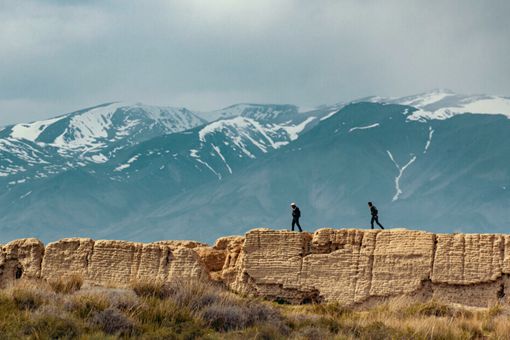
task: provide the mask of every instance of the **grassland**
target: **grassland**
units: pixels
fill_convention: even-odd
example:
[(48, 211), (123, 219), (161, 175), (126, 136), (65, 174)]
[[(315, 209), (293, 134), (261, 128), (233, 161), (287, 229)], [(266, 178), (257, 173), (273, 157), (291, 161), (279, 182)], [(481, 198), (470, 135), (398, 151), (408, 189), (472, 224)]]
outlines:
[(21, 282), (0, 291), (0, 339), (110, 339), (125, 338), (148, 339), (478, 339), (510, 339), (510, 307), (496, 306), (489, 309), (470, 309), (445, 305), (435, 301), (418, 302), (405, 298), (390, 299), (369, 309), (358, 310), (334, 304), (308, 305), (293, 306), (239, 296), (229, 292), (222, 287), (210, 284), (184, 282), (169, 284), (154, 282), (137, 282), (127, 289), (83, 287), (80, 277), (73, 277), (51, 282)]

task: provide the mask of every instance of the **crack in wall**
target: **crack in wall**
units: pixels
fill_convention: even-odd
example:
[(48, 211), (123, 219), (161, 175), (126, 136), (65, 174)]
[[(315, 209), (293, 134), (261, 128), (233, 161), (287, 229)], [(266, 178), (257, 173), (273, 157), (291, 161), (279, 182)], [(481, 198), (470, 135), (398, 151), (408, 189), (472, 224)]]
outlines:
[(432, 234), (433, 240), (433, 244), (431, 262), (431, 266), (429, 275), (429, 279), (432, 280), (432, 277), (434, 273), (434, 267), (437, 249), (438, 240), (436, 234)]
[(354, 286), (352, 300), (354, 301), (356, 300), (356, 296), (358, 289), (358, 281), (360, 273), (359, 274), (359, 269), (361, 258), (361, 253), (363, 248), (364, 232), (361, 237), (360, 243), (357, 256), (356, 267), (356, 274), (354, 277)]

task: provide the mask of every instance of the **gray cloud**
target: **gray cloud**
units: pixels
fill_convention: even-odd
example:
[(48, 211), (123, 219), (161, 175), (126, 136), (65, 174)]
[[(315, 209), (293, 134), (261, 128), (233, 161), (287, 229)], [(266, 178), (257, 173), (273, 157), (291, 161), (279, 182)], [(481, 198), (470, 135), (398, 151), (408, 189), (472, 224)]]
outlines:
[(510, 64), (507, 60), (510, 53), (510, 30), (507, 20), (510, 13), (510, 2), (504, 0), (487, 2), (477, 1), (308, 1), (270, 0), (248, 1), (225, 0), (139, 1), (0, 1), (0, 124), (42, 118), (104, 102), (120, 100), (187, 107), (200, 110), (214, 109), (237, 102), (259, 102), (292, 103), (307, 106), (341, 101), (369, 95), (399, 96), (441, 87), (450, 88), (461, 93), (479, 93), (510, 94)]

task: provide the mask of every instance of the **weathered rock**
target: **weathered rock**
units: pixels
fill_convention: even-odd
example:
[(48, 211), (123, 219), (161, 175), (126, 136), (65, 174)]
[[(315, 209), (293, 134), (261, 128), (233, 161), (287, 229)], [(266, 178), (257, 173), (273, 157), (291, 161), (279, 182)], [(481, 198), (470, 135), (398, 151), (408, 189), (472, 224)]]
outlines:
[(370, 291), (373, 260), (373, 255), (375, 248), (375, 242), (378, 231), (344, 230), (320, 229), (314, 235), (312, 241), (312, 253), (303, 259), (303, 272), (301, 276), (301, 282), (308, 291), (319, 291), (321, 297), (327, 301), (335, 301), (345, 304), (362, 301), (368, 297)]
[(178, 248), (186, 248), (193, 249), (199, 247), (208, 247), (208, 244), (195, 241), (183, 240), (167, 240), (163, 241), (159, 241), (153, 243), (155, 244), (160, 245), (166, 245), (170, 247), (175, 249)]
[(397, 230), (319, 229), (314, 234), (264, 229), (256, 229), (247, 233), (245, 237), (227, 237), (219, 239), (212, 247), (193, 241), (162, 241), (148, 244), (122, 241), (96, 241), (84, 238), (71, 238), (48, 244), (46, 248), (36, 239), (17, 240), (0, 247), (0, 287), (6, 286), (18, 278), (35, 279), (65, 278), (71, 275), (81, 275), (88, 284), (108, 286), (126, 286), (135, 281), (214, 280), (223, 282), (231, 289), (240, 293), (261, 296), (271, 299), (299, 303), (318, 301), (334, 301), (344, 304), (370, 304), (385, 298), (404, 294), (416, 297), (433, 298), (443, 301), (475, 306), (488, 306), (494, 303), (510, 303), (510, 235), (474, 234), (433, 234), (419, 231)]
[(389, 230), (377, 233), (376, 243), (370, 288), (370, 296), (389, 296), (414, 292), (419, 289), (424, 281), (429, 279), (432, 271), (432, 263), (434, 256), (434, 249), (435, 237), (433, 234), (419, 231), (399, 230)]
[(119, 241), (95, 241), (94, 250), (89, 263), (88, 280), (94, 284), (107, 285), (126, 285), (136, 281), (157, 280), (165, 281), (176, 280), (199, 279), (207, 277), (207, 272), (197, 253), (193, 250), (186, 247), (173, 249), (173, 245), (153, 243), (147, 244)]
[(502, 276), (505, 253), (505, 241), (503, 235), (481, 234), (436, 234), (437, 242), (432, 277), (432, 282), (437, 283), (459, 284), (466, 285), (490, 282), (495, 280)]
[(238, 268), (235, 281), (228, 283), (232, 289), (243, 293), (268, 297), (274, 299), (280, 298), (292, 302), (300, 302), (317, 297), (317, 291), (300, 286), (300, 279), (304, 256), (310, 253), (312, 235), (308, 233), (299, 233), (266, 229), (254, 229), (247, 234), (242, 251), (244, 257), (236, 264)]
[(221, 275), (221, 279), (227, 286), (231, 286), (235, 281), (239, 271), (241, 270), (242, 257), (241, 254), (245, 239), (244, 237), (225, 237), (217, 240), (214, 248), (221, 249), (226, 249), (226, 255), (224, 265), (222, 269)]
[(36, 279), (40, 277), (41, 269), (41, 264), (44, 253), (44, 246), (39, 240), (31, 238), (26, 239), (19, 239), (2, 246), (0, 250), (0, 287), (3, 287), (14, 282), (16, 279)]
[(195, 249), (196, 253), (204, 264), (207, 270), (210, 274), (215, 280), (219, 280), (221, 277), (221, 272), (223, 268), (226, 259), (227, 251), (223, 250), (215, 249), (211, 247), (201, 247)]
[(72, 275), (80, 275), (83, 279), (87, 278), (89, 261), (93, 251), (94, 245), (94, 240), (87, 238), (69, 238), (51, 243), (46, 246), (44, 257), (42, 262), (41, 275), (46, 279), (50, 279), (66, 278)]

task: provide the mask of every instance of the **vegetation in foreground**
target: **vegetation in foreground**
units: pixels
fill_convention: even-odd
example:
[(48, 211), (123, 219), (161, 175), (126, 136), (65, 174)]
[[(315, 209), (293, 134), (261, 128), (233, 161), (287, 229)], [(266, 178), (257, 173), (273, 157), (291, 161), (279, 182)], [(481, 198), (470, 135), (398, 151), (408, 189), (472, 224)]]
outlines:
[(393, 299), (367, 310), (359, 311), (332, 304), (292, 306), (238, 296), (227, 291), (222, 287), (203, 283), (171, 284), (140, 282), (133, 284), (131, 289), (82, 288), (82, 280), (76, 276), (58, 282), (20, 283), (0, 291), (0, 339), (109, 339), (126, 338), (149, 339), (477, 339), (510, 339), (510, 309), (498, 306), (489, 309), (471, 310), (444, 305), (434, 301), (418, 303), (404, 298)]

